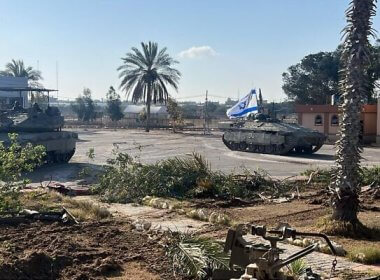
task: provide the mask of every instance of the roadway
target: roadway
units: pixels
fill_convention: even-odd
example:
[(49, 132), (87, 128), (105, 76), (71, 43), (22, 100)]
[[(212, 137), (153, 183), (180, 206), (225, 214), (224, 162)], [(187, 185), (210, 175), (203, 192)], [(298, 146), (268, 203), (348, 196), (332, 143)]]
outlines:
[[(138, 157), (142, 162), (151, 163), (166, 158), (176, 156), (187, 156), (194, 152), (198, 153), (205, 157), (210, 164), (212, 169), (221, 170), (225, 172), (236, 171), (246, 168), (252, 170), (262, 169), (272, 176), (279, 176), (284, 177), (297, 175), (309, 168), (326, 168), (334, 164), (334, 159), (335, 147), (332, 145), (325, 145), (316, 153), (312, 155), (302, 156), (291, 155), (281, 156), (274, 155), (249, 153), (232, 151), (225, 147), (221, 140), (220, 134), (209, 136), (177, 133), (175, 134), (168, 131), (156, 130), (147, 133), (142, 130), (126, 130), (122, 129), (118, 130), (108, 129), (89, 129), (85, 130), (77, 130), (80, 140), (77, 144), (77, 150), (70, 163), (90, 163), (98, 165), (102, 165), (106, 163), (107, 159), (111, 158), (114, 150), (128, 153), (133, 156)], [(372, 147), (364, 148), (362, 165), (380, 165), (380, 148)], [(87, 154), (90, 148), (94, 148), (95, 156), (94, 160), (89, 160)]]

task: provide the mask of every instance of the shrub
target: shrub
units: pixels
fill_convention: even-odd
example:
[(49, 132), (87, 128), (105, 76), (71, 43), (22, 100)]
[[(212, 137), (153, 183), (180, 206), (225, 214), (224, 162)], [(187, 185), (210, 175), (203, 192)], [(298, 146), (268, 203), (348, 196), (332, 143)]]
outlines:
[(380, 166), (376, 166), (372, 167), (363, 167), (362, 169), (361, 176), (361, 180), (363, 185), (369, 185), (371, 184), (380, 185)]
[[(311, 181), (317, 183), (330, 184), (330, 183), (333, 179), (334, 170), (333, 168), (329, 169), (322, 169), (319, 168), (315, 169), (309, 169), (302, 173), (300, 175), (311, 176)], [(362, 167), (361, 169), (360, 178), (360, 182), (363, 186), (372, 184), (379, 185), (380, 185), (380, 166), (375, 166), (371, 167)]]
[(26, 184), (26, 180), (22, 180), (22, 172), (31, 172), (36, 167), (41, 164), (45, 155), (45, 148), (42, 146), (33, 146), (29, 144), (22, 146), (17, 142), (17, 134), (9, 134), (10, 144), (6, 146), (0, 141), (0, 211), (5, 211), (16, 210), (20, 207), (19, 196), (19, 189)]
[(286, 191), (286, 186), (278, 186), (277, 182), (269, 178), (267, 178), (265, 174), (258, 172), (251, 173), (246, 170), (244, 175), (225, 174), (221, 172), (212, 171), (206, 160), (200, 155), (194, 154), (190, 157), (183, 158), (177, 157), (165, 159), (153, 164), (142, 164), (127, 154), (123, 153), (119, 153), (115, 159), (109, 161), (110, 165), (105, 167), (105, 172), (100, 178), (99, 184), (95, 187), (95, 191), (102, 195), (103, 198), (109, 202), (126, 202), (139, 201), (146, 196), (184, 198), (189, 197), (209, 197), (227, 199), (235, 197), (253, 197), (257, 191), (270, 190), (272, 194)]
[(349, 252), (348, 256), (350, 260), (366, 264), (380, 264), (380, 249), (375, 247), (359, 247), (361, 248), (356, 248), (352, 251)]

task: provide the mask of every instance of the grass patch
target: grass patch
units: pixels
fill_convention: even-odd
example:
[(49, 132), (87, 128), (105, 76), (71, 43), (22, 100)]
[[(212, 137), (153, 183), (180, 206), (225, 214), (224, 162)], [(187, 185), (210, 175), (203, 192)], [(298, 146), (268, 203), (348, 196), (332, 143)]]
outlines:
[(307, 176), (311, 179), (310, 180), (309, 182), (315, 183), (330, 184), (330, 183), (332, 179), (333, 170), (331, 169), (323, 169), (318, 168), (314, 169), (308, 169), (305, 171), (300, 174), (302, 175)]
[(321, 217), (317, 222), (316, 226), (320, 228), (322, 232), (329, 235), (333, 235), (346, 237), (353, 238), (362, 238), (372, 240), (380, 240), (380, 228), (374, 227), (368, 227), (360, 222), (359, 221), (354, 225), (350, 223), (339, 221), (332, 220), (330, 216)]
[(109, 161), (110, 165), (105, 167), (105, 172), (100, 178), (100, 182), (94, 189), (106, 202), (118, 202), (122, 203), (133, 202), (140, 202), (145, 196), (168, 197), (180, 199), (187, 198), (209, 198), (230, 199), (235, 197), (246, 198), (251, 198), (256, 196), (258, 192), (267, 192), (274, 196), (285, 193), (289, 189), (289, 185), (277, 181), (270, 178), (265, 173), (260, 171), (254, 172), (245, 171), (243, 175), (237, 175), (232, 173), (228, 174), (211, 170), (210, 165), (202, 156), (195, 154), (189, 157), (177, 157), (165, 159), (152, 164), (143, 164), (125, 153), (119, 153), (115, 159)]
[(111, 217), (110, 213), (106, 208), (100, 207), (88, 201), (80, 201), (69, 198), (64, 198), (63, 201), (63, 205), (65, 205), (76, 218), (76, 219), (80, 221), (87, 220), (100, 220), (105, 219)]
[[(334, 179), (333, 174), (335, 173), (333, 168), (329, 169), (323, 169), (318, 168), (314, 169), (309, 169), (300, 174), (303, 175), (308, 176), (311, 178), (310, 182), (316, 183), (320, 183), (328, 185)], [(360, 173), (360, 184), (363, 186), (374, 184), (375, 185), (380, 185), (380, 166), (374, 166), (372, 167), (362, 167)]]
[(370, 247), (362, 247), (356, 248), (351, 251), (348, 252), (348, 258), (353, 261), (358, 262), (365, 264), (380, 264), (380, 249), (372, 246)]
[(293, 277), (295, 279), (301, 279), (301, 276), (304, 274), (307, 267), (307, 264), (305, 260), (303, 259), (298, 259), (288, 265), (287, 267), (288, 271), (287, 272), (288, 275)]
[(37, 192), (31, 192), (23, 193), (21, 197), (21, 202), (22, 208), (27, 209), (35, 210), (40, 212), (61, 210), (65, 206), (79, 221), (88, 220), (98, 220), (105, 219), (111, 217), (110, 212), (106, 209), (98, 206), (88, 201), (81, 201), (66, 197), (54, 191), (50, 191), (45, 193)]

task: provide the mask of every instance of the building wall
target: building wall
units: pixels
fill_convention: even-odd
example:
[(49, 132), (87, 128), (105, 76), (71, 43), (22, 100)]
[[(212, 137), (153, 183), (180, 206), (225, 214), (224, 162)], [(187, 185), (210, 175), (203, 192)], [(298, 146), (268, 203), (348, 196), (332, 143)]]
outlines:
[[(323, 114), (317, 113), (303, 113), (301, 125), (309, 128), (317, 130), (322, 133), (324, 133), (324, 118)], [(318, 116), (316, 115), (321, 115), (322, 119), (322, 124), (318, 125), (315, 125), (315, 118)]]
[[(300, 125), (316, 130), (328, 136), (328, 140), (333, 141), (337, 141), (339, 130), (338, 120), (339, 118), (338, 107), (330, 105), (297, 105), (295, 109), (298, 115), (298, 121)], [(380, 112), (379, 101), (377, 105), (364, 105), (362, 111), (361, 119), (363, 122), (363, 139), (365, 143), (373, 143), (377, 140), (380, 144)], [(337, 121), (333, 122), (333, 117)], [(317, 116), (319, 116), (317, 122), (316, 120)]]
[[(28, 93), (26, 92), (6, 92), (2, 91), (1, 93), (0, 91), (0, 105), (3, 106), (8, 107), (12, 107), (15, 100), (19, 101), (20, 97), (21, 98), (21, 102), (23, 107), (27, 107), (29, 106), (28, 99)], [(28, 86), (28, 82), (27, 78), (23, 77), (12, 77), (2, 76), (4, 77), (0, 77), (0, 87), (7, 87), (11, 88), (20, 87), (26, 87)]]

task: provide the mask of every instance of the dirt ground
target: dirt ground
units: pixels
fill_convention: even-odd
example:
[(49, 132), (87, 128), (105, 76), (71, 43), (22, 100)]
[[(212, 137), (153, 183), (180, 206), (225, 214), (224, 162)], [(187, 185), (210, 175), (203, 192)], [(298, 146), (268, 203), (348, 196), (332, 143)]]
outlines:
[[(162, 235), (133, 231), (130, 220), (143, 219), (164, 227), (170, 225), (177, 229), (183, 224), (203, 235), (211, 236), (220, 240), (225, 239), (228, 225), (212, 224), (191, 219), (184, 214), (184, 210), (207, 208), (227, 215), (233, 224), (246, 223), (260, 225), (275, 226), (280, 222), (289, 224), (298, 231), (319, 232), (318, 222), (330, 212), (325, 193), (317, 186), (301, 191), (301, 198), (284, 203), (264, 202), (259, 199), (247, 203), (241, 200), (226, 201), (211, 199), (199, 199), (189, 200), (177, 209), (157, 209), (145, 206), (100, 203), (97, 196), (77, 197), (76, 200), (90, 201), (100, 207), (106, 207), (114, 218), (97, 222), (89, 221), (70, 226), (57, 223), (48, 223), (37, 222), (15, 226), (0, 226), (0, 279), (8, 280), (19, 279), (107, 279), (111, 280), (134, 279), (156, 280), (161, 279), (185, 279), (180, 276), (173, 277), (171, 265), (164, 251)], [(330, 238), (342, 245), (347, 252), (358, 247), (375, 247), (380, 249), (380, 237), (375, 240), (360, 240), (334, 236)], [(380, 211), (361, 210), (358, 217), (366, 226), (375, 227), (380, 226)], [(26, 204), (30, 210), (45, 200), (44, 195), (33, 196), (26, 194), (34, 204)], [(380, 199), (371, 200), (367, 197), (362, 197), (365, 206), (380, 207)]]
[[(320, 232), (321, 228), (319, 224), (323, 218), (328, 216), (332, 211), (328, 203), (328, 198), (315, 187), (313, 190), (301, 192), (301, 198), (285, 203), (267, 203), (259, 202), (254, 205), (236, 206), (229, 204), (225, 207), (225, 202), (221, 203), (210, 201), (203, 201), (199, 203), (195, 203), (194, 207), (203, 207), (207, 206), (210, 209), (217, 210), (229, 216), (234, 223), (264, 225), (271, 227), (275, 227), (280, 223), (287, 223), (299, 231), (308, 232)], [(365, 246), (378, 248), (380, 251), (380, 236), (374, 240), (346, 238), (341, 236), (331, 236), (331, 240), (335, 241), (339, 244), (343, 245), (346, 251), (359, 247)], [(380, 224), (380, 210), (372, 211), (362, 209), (358, 216), (360, 221), (368, 227), (374, 228), (378, 228)], [(380, 209), (380, 200), (371, 200), (367, 197), (362, 197), (365, 206)], [(226, 229), (211, 232), (212, 236), (220, 238), (225, 236)]]
[(29, 279), (68, 279), (72, 280), (103, 279), (113, 279), (117, 280), (126, 279), (147, 279), (151, 280), (164, 279), (183, 279), (173, 277), (170, 264), (166, 258), (162, 246), (157, 245), (160, 237), (153, 238), (143, 233), (135, 233), (128, 222), (107, 220), (100, 222), (88, 222), (75, 225), (65, 225), (57, 223), (48, 224), (39, 222), (14, 226), (0, 226), (0, 279), (4, 280)]

